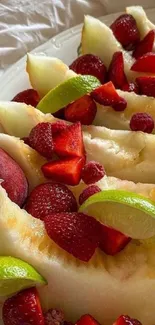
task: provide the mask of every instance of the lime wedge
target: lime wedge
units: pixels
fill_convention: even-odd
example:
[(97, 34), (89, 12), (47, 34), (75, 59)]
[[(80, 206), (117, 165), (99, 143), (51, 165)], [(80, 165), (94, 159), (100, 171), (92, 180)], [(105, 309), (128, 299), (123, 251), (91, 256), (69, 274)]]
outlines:
[(139, 239), (144, 239), (149, 238), (155, 235), (155, 202), (142, 196), (135, 193), (121, 190), (106, 190), (95, 194), (86, 200), (80, 208), (79, 211), (95, 217), (98, 220), (104, 224), (122, 232), (132, 238)]
[(32, 266), (21, 260), (10, 256), (0, 256), (0, 296), (5, 296), (13, 294), (25, 288), (31, 287), (37, 285), (44, 285), (47, 283), (46, 281)]
[(67, 80), (51, 90), (42, 98), (37, 107), (37, 109), (38, 109), (44, 113), (54, 113), (65, 106), (88, 93), (100, 86), (100, 84), (99, 80), (95, 77), (87, 75), (79, 75), (77, 76)]

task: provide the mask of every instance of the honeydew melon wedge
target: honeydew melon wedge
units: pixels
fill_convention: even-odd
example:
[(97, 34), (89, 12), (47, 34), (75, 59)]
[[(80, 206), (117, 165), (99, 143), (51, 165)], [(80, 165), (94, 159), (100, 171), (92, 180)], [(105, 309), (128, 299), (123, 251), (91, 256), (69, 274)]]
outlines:
[[(153, 118), (155, 122), (155, 98), (151, 97), (138, 95), (133, 92), (131, 93), (118, 90), (117, 91), (120, 96), (124, 98), (127, 102), (127, 108), (122, 112), (116, 112), (110, 107), (104, 106), (97, 104), (97, 113), (95, 118), (93, 122), (93, 124), (107, 127), (113, 129), (118, 129), (128, 130), (130, 129), (129, 124), (131, 118), (134, 113), (141, 112), (146, 112), (150, 114)], [(55, 64), (54, 60), (51, 64), (52, 70), (58, 73), (59, 75), (59, 70)], [(30, 112), (29, 115), (31, 115), (31, 108), (29, 108)], [(47, 83), (49, 79), (47, 75)], [(67, 72), (69, 73), (72, 71), (70, 70)], [(36, 57), (34, 56), (33, 61)], [(39, 117), (41, 115), (38, 115), (38, 119)], [(62, 61), (62, 65), (63, 67), (63, 63)], [(5, 116), (4, 114), (4, 118), (5, 120)], [(22, 130), (22, 126), (21, 124), (21, 128)], [(48, 60), (47, 63), (48, 65)], [(6, 127), (7, 129), (7, 124)]]
[(124, 69), (128, 80), (133, 80), (137, 77), (141, 75), (140, 73), (131, 71), (130, 69), (134, 62), (134, 60), (130, 54), (130, 53), (124, 50), (113, 34), (112, 30), (105, 24), (99, 20), (93, 17), (86, 15), (84, 20), (84, 24), (82, 32), (82, 54), (85, 54), (90, 53), (99, 56), (103, 61), (107, 68), (108, 68), (112, 58), (113, 54), (118, 51), (122, 51), (124, 60)]
[[(135, 318), (139, 318), (144, 325), (152, 325), (154, 320), (155, 280), (154, 266), (155, 258), (155, 243), (150, 249), (143, 243), (133, 241), (122, 251), (114, 257), (108, 256), (98, 250), (93, 258), (87, 263), (81, 262), (70, 255), (58, 247), (47, 235), (42, 221), (34, 218), (25, 211), (20, 209), (17, 205), (10, 201), (4, 189), (0, 187), (0, 255), (13, 256), (19, 258), (32, 265), (47, 281), (49, 285), (38, 288), (44, 309), (53, 308), (61, 308), (65, 313), (66, 318), (74, 322), (83, 314), (88, 313), (94, 316), (100, 323), (110, 325), (121, 314), (128, 314)], [(149, 188), (153, 190), (155, 185), (147, 185), (147, 192)]]
[(33, 88), (37, 90), (41, 98), (45, 95), (53, 88), (63, 81), (68, 79), (74, 77), (75, 73), (71, 70), (69, 70), (68, 66), (63, 63), (62, 62), (62, 61), (56, 58), (43, 56), (34, 55), (29, 53), (27, 56), (27, 60), (26, 69), (29, 75), (30, 82)]
[(131, 7), (127, 7), (126, 10), (127, 14), (129, 14), (133, 16), (136, 21), (138, 28), (139, 32), (142, 40), (150, 30), (154, 30), (155, 29), (155, 25), (149, 20), (144, 10), (141, 6), (129, 6)]
[(39, 184), (45, 182), (45, 179), (41, 170), (41, 166), (46, 162), (46, 159), (45, 159), (34, 150), (27, 145), (21, 140), (18, 138), (6, 134), (0, 133), (0, 148), (1, 148), (7, 152), (18, 164), (22, 169), (24, 173), (27, 178), (29, 186), (29, 191), (30, 191)]
[[(122, 112), (116, 112), (109, 106), (98, 105), (98, 108), (96, 116), (93, 122), (94, 125), (102, 125), (112, 129), (115, 129), (130, 130), (130, 126), (129, 126), (132, 115), (136, 113), (141, 112), (139, 113), (145, 112), (151, 115), (155, 123), (155, 98), (146, 96), (144, 95), (138, 95), (133, 92), (126, 92), (119, 90), (117, 90), (118, 94), (126, 100), (127, 104), (127, 105), (126, 109)], [(155, 129), (154, 128), (153, 133), (155, 133)]]
[[(96, 160), (103, 164), (108, 175), (117, 177), (123, 179), (131, 180), (135, 182), (155, 183), (155, 172), (154, 174), (155, 166), (154, 152), (155, 144), (155, 135), (145, 133), (119, 130), (111, 130), (104, 127), (97, 127), (92, 125), (83, 127), (83, 135), (87, 158), (89, 160)], [(0, 123), (9, 135), (13, 135), (17, 137), (21, 137), (28, 136), (31, 129), (33, 127), (40, 122), (47, 121), (52, 123), (57, 120), (50, 114), (44, 114), (30, 106), (24, 104), (11, 102), (0, 102)], [(20, 124), (24, 126), (18, 128), (19, 122), (17, 116), (20, 116)]]

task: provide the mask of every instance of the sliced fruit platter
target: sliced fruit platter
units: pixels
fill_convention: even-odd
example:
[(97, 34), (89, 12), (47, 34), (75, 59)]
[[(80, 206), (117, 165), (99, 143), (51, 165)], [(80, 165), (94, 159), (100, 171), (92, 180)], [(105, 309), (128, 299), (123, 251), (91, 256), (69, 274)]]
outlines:
[(149, 21), (142, 7), (128, 7), (125, 13), (118, 17), (109, 27), (96, 18), (85, 16), (79, 49), (80, 55), (69, 67), (57, 58), (31, 54), (27, 54), (25, 65), (32, 88), (23, 90), (10, 101), (0, 101), (0, 268), (0, 297), (3, 325), (11, 325), (97, 325), (101, 324), (110, 325), (154, 325), (155, 319), (155, 175), (155, 26)]

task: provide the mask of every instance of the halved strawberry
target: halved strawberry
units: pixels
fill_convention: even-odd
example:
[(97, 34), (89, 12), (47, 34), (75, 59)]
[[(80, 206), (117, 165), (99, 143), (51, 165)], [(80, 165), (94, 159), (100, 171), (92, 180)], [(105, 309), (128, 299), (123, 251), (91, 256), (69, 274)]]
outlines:
[(94, 319), (91, 315), (87, 314), (82, 316), (81, 317), (78, 321), (77, 321), (75, 325), (99, 325), (99, 322), (98, 324), (97, 320)]
[(82, 168), (84, 167), (85, 162), (85, 158), (83, 157), (75, 157), (71, 158), (67, 158), (60, 160), (49, 162), (45, 164), (42, 166), (42, 170), (44, 174), (44, 176), (51, 179), (65, 184), (74, 186), (75, 185), (79, 184), (81, 177)]
[(133, 50), (136, 44), (139, 42), (140, 38), (140, 34), (135, 20), (132, 15), (127, 14), (123, 14), (116, 19), (111, 26), (110, 26), (116, 38), (122, 45), (125, 49), (129, 50)]
[(41, 307), (38, 294), (36, 288), (31, 288), (23, 291), (10, 298), (7, 299), (4, 303), (2, 312), (2, 316), (4, 324), (5, 325), (19, 325), (23, 324), (40, 325), (44, 325), (44, 318)]
[(26, 90), (25, 90), (17, 94), (12, 100), (12, 101), (19, 102), (23, 102), (34, 107), (36, 107), (40, 100), (39, 96), (36, 90), (32, 89), (28, 89)]
[(124, 84), (122, 88), (120, 88), (124, 91), (131, 92), (136, 92), (134, 93), (139, 94), (139, 90), (138, 85), (134, 82), (131, 82)]
[(96, 115), (97, 109), (96, 103), (93, 100), (89, 95), (86, 95), (84, 96), (72, 103), (68, 105), (65, 109), (65, 119), (71, 122), (81, 122), (81, 124), (86, 125), (91, 125)]
[(112, 324), (115, 325), (142, 325), (141, 322), (136, 319), (133, 319), (126, 315), (122, 315)]
[(131, 68), (132, 71), (143, 72), (151, 73), (155, 73), (155, 54), (154, 52), (150, 52), (146, 54), (145, 54), (139, 58), (135, 61)]
[(109, 67), (108, 74), (108, 79), (113, 82), (114, 86), (119, 89), (121, 89), (124, 84), (127, 83), (127, 79), (124, 72), (124, 64), (123, 55), (121, 51), (117, 52), (115, 52), (112, 59), (111, 63)]
[[(92, 90), (91, 96), (95, 101), (102, 105), (107, 106), (111, 106), (115, 109), (119, 111), (119, 110), (123, 110), (126, 108), (127, 104), (124, 98), (120, 97), (116, 91), (116, 90), (112, 82), (111, 81), (99, 87), (93, 91)], [(120, 103), (120, 108), (119, 106)]]
[(139, 87), (140, 93), (144, 95), (149, 96), (155, 97), (155, 77), (147, 76), (142, 76), (144, 77), (140, 77), (136, 78), (136, 81)]
[(77, 258), (81, 260), (86, 262), (90, 260), (99, 244), (100, 240), (100, 228), (101, 224), (94, 218), (82, 213), (61, 213), (57, 214), (53, 214), (45, 217), (44, 221), (46, 230), (49, 237), (58, 245), (72, 255)]
[(131, 239), (120, 232), (114, 229), (108, 227), (104, 225), (102, 225), (102, 235), (100, 245), (100, 249), (104, 251), (106, 254), (110, 255), (114, 255), (121, 251), (130, 241)]
[(48, 122), (40, 122), (42, 123), (38, 123), (31, 131), (29, 135), (29, 145), (43, 156), (47, 158), (52, 158), (53, 154), (54, 148), (52, 133), (52, 124)]
[(68, 126), (68, 128), (63, 131), (58, 135), (54, 137), (54, 150), (56, 154), (60, 157), (81, 157), (83, 156), (85, 151), (84, 150), (83, 137), (82, 133), (81, 124), (80, 122), (75, 123), (75, 124)]
[(155, 30), (150, 30), (152, 31), (149, 31), (147, 35), (138, 43), (134, 51), (133, 52), (133, 57), (137, 59), (138, 58), (147, 53), (152, 51), (154, 42), (155, 34)]

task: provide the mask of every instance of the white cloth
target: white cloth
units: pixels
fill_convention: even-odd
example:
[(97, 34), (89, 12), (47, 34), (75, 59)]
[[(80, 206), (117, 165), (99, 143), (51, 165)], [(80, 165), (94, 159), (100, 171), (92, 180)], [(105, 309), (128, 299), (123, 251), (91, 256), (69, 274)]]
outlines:
[(90, 14), (97, 17), (113, 12), (124, 10), (125, 6), (132, 4), (140, 4), (146, 8), (155, 6), (155, 0), (139, 0), (135, 2), (135, 0), (0, 0), (0, 67), (1, 71), (18, 60), (20, 58), (29, 51), (33, 49), (46, 41), (50, 38), (63, 30), (76, 25), (82, 22), (84, 14)]

